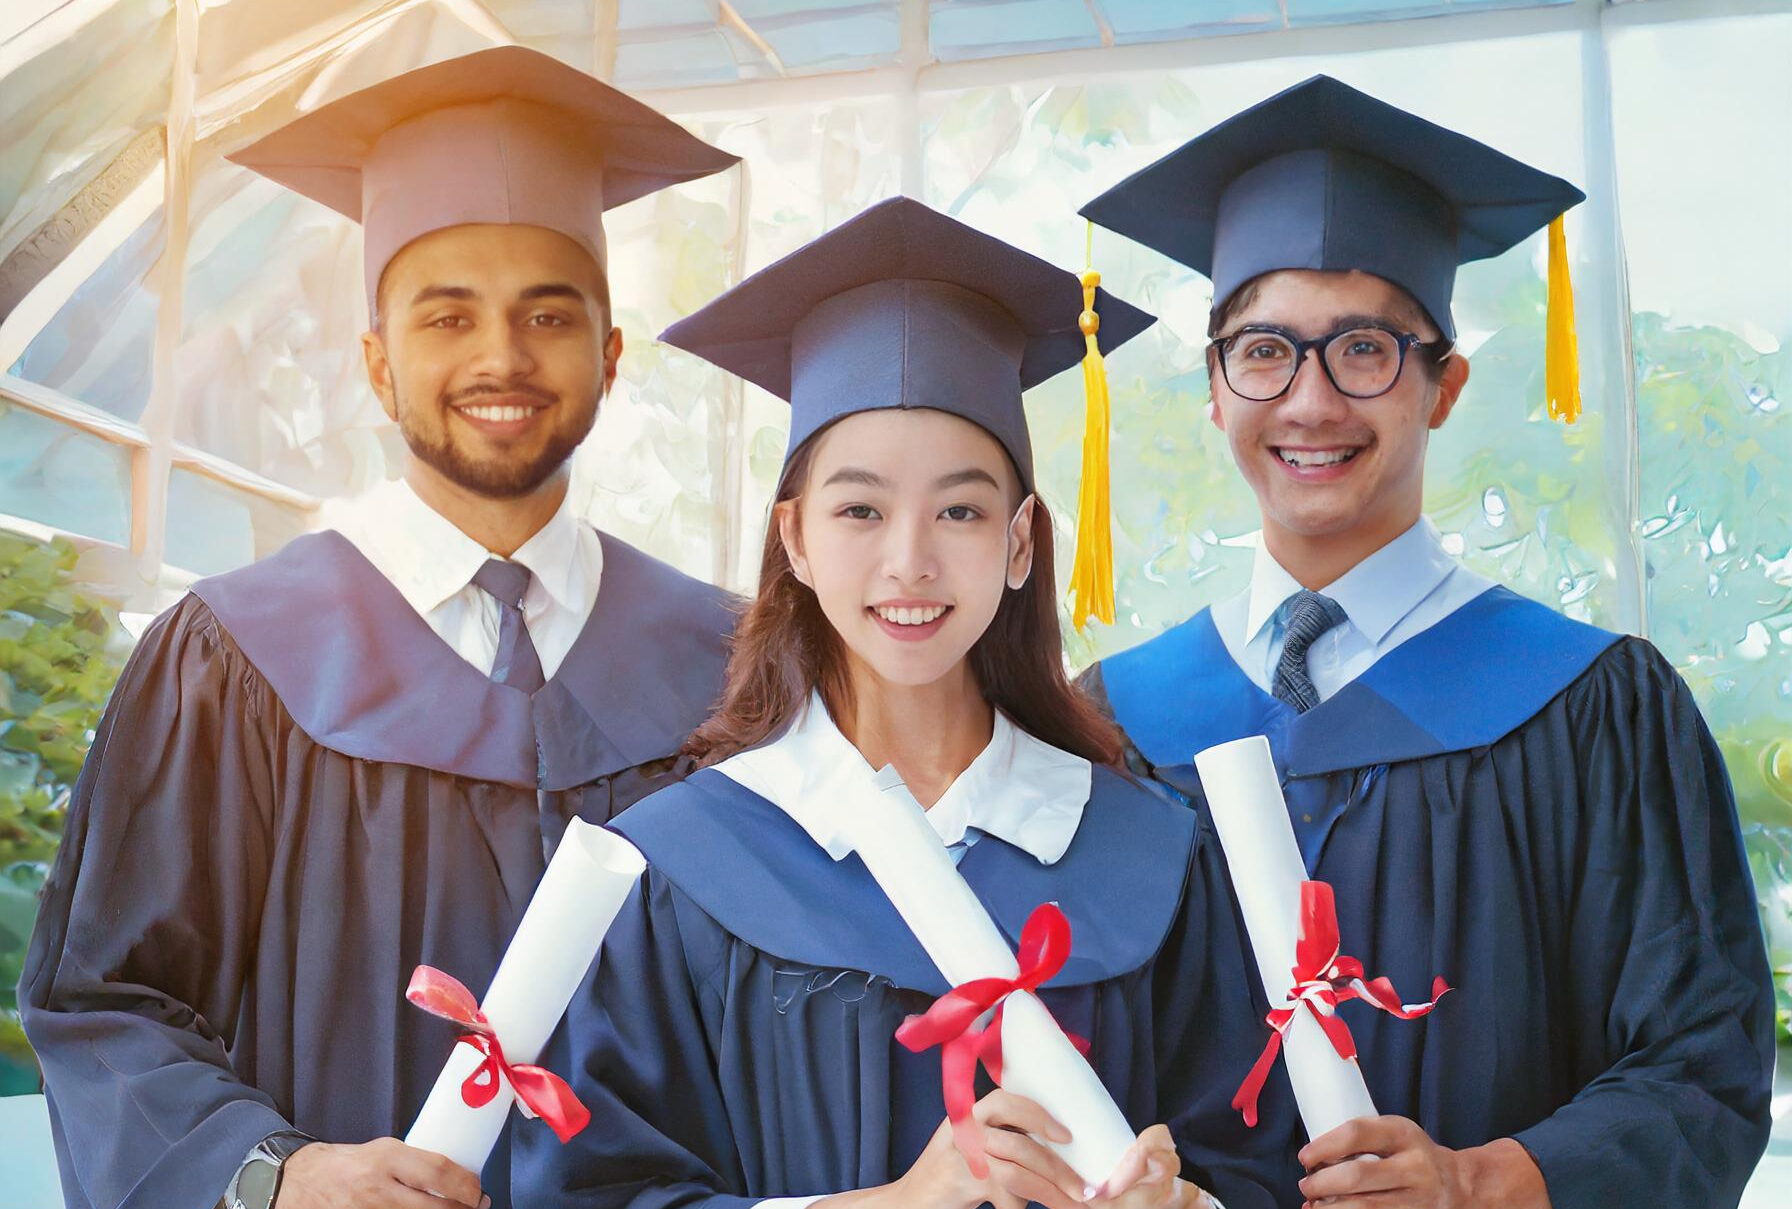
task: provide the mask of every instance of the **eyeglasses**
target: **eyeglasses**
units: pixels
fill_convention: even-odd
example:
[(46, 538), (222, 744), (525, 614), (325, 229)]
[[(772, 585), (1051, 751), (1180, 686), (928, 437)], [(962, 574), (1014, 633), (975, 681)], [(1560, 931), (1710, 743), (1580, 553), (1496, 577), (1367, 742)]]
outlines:
[(1427, 342), (1416, 335), (1373, 325), (1356, 326), (1306, 340), (1285, 329), (1267, 325), (1252, 325), (1211, 341), (1208, 347), (1217, 350), (1223, 376), (1232, 393), (1252, 401), (1272, 401), (1287, 393), (1308, 351), (1317, 349), (1321, 366), (1333, 387), (1350, 398), (1367, 399), (1387, 394), (1398, 381), (1409, 349), (1419, 348), (1438, 361), (1449, 354), (1454, 343), (1446, 338)]

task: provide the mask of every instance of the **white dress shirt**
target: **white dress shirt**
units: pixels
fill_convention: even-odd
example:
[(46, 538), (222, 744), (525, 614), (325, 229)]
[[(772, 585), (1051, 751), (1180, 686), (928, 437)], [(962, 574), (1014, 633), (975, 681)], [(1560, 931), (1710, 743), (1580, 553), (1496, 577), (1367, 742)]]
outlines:
[[(974, 843), (979, 834), (993, 834), (1048, 865), (1056, 863), (1070, 846), (1087, 803), (1093, 778), (1090, 761), (1056, 748), (1026, 733), (997, 709), (991, 741), (925, 814), (945, 846)], [(851, 797), (828, 790), (831, 779), (840, 774), (868, 779), (876, 772), (836, 725), (815, 692), (779, 738), (731, 757), (714, 766), (742, 786), (779, 806), (838, 862), (853, 851), (841, 819)]]
[[(1308, 672), (1321, 701), (1329, 698), (1402, 643), (1432, 627), (1493, 586), (1495, 582), (1466, 569), (1448, 554), (1433, 523), (1424, 518), (1320, 591), (1343, 607), (1347, 619), (1315, 640), (1308, 652)], [(1250, 679), (1266, 692), (1271, 690), (1295, 594), (1303, 588), (1259, 542), (1248, 589), (1213, 606), (1213, 621), (1230, 655)]]
[[(1089, 761), (1054, 747), (1028, 734), (997, 709), (991, 741), (924, 815), (956, 860), (983, 834), (994, 835), (1050, 866), (1062, 858), (1074, 837), (1090, 795), (1093, 773)], [(837, 862), (853, 851), (841, 818), (853, 795), (830, 790), (830, 782), (839, 776), (871, 778), (875, 771), (835, 724), (818, 694), (814, 694), (779, 738), (714, 765), (717, 770), (783, 809)], [(825, 1194), (760, 1200), (757, 1209), (804, 1209)]]
[[(386, 482), (327, 517), (394, 586), (417, 613), (460, 656), (489, 677), (496, 660), (500, 618), (499, 604), (471, 580), (493, 554), (423, 502), (404, 480)], [(546, 677), (551, 679), (582, 631), (597, 598), (602, 572), (602, 548), (595, 528), (572, 513), (569, 496), (549, 521), (510, 557), (532, 573), (522, 604), (524, 621)]]

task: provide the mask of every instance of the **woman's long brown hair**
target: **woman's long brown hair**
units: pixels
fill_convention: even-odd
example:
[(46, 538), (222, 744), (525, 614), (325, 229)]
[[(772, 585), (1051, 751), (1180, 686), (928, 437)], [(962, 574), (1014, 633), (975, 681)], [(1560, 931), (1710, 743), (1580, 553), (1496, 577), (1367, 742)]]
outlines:
[[(775, 736), (817, 687), (835, 715), (851, 708), (851, 691), (842, 645), (811, 590), (796, 579), (774, 518), (767, 528), (757, 595), (747, 606), (736, 631), (720, 706), (686, 743), (684, 750), (705, 767)], [(1043, 501), (1034, 500), (1032, 573), (1020, 589), (1006, 589), (991, 624), (967, 655), (984, 698), (1032, 735), (1052, 745), (1104, 765), (1117, 766), (1123, 748), (1119, 731), (1068, 681), (1061, 658), (1061, 634), (1056, 604), (1051, 520)], [(796, 499), (806, 487), (818, 433), (791, 455), (777, 492), (777, 502)]]

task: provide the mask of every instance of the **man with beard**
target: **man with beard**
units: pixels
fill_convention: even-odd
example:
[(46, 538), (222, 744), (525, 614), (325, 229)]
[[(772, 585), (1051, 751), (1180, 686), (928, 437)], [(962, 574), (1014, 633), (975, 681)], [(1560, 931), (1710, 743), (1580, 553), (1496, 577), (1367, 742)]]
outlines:
[[(370, 383), (411, 450), (404, 472), (346, 526), (298, 539), (266, 562), (200, 583), (145, 634), (115, 692), (75, 794), (21, 985), (25, 1027), (42, 1061), (68, 1205), (189, 1209), (480, 1205), (482, 1177), (399, 1143), (454, 1043), (453, 1027), (405, 1004), (405, 983), (420, 962), (483, 988), (569, 819), (603, 820), (683, 771), (674, 755), (717, 695), (732, 616), (726, 596), (593, 529), (569, 509), (567, 463), (615, 376), (623, 336), (611, 326), (602, 209), (735, 162), (638, 103), (543, 54), (506, 46), (415, 71), (319, 108), (236, 155), (240, 162), (363, 223), (372, 329), (363, 340)], [(506, 1145), (498, 1146), (482, 1187), (507, 1202)]]

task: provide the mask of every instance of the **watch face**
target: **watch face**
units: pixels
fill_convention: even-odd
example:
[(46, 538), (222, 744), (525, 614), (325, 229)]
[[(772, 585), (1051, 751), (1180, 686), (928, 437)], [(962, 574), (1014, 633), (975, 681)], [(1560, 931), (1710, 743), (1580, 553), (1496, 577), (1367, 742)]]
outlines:
[(237, 1182), (237, 1205), (244, 1209), (270, 1209), (279, 1180), (280, 1169), (276, 1164), (265, 1159), (255, 1158), (247, 1162), (242, 1169)]

